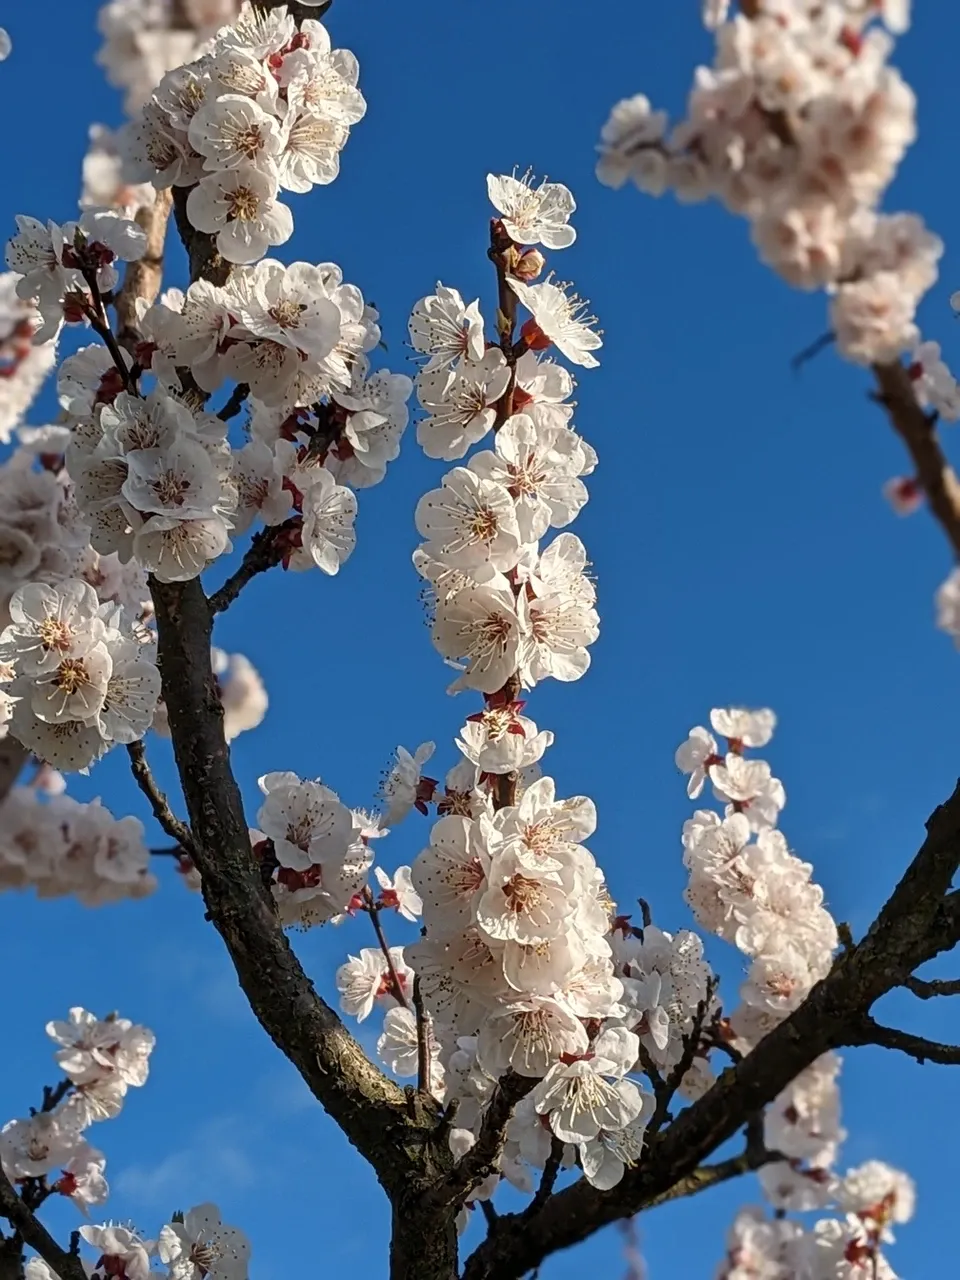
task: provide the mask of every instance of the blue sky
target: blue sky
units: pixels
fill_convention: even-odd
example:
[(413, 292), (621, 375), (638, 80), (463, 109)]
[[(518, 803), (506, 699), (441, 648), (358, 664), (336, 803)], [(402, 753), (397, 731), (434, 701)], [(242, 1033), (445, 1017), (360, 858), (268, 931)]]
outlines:
[[(335, 42), (357, 52), (369, 113), (350, 139), (337, 184), (291, 200), (297, 230), (284, 259), (335, 260), (382, 310), (390, 368), (406, 370), (405, 323), (411, 304), (441, 279), (493, 311), (484, 174), (530, 164), (575, 190), (579, 241), (556, 265), (590, 299), (606, 333), (601, 368), (579, 379), (577, 424), (601, 455), (577, 529), (596, 567), (603, 630), (585, 680), (537, 688), (528, 711), (557, 737), (546, 762), (562, 793), (594, 796), (601, 822), (592, 845), (620, 901), (646, 896), (663, 928), (687, 926), (678, 833), (690, 809), (671, 759), (677, 742), (717, 704), (772, 705), (781, 719), (769, 756), (790, 797), (781, 825), (798, 854), (813, 861), (834, 915), (862, 932), (923, 837), (923, 820), (954, 785), (960, 657), (933, 627), (932, 593), (950, 568), (946, 546), (925, 513), (899, 522), (880, 498), (881, 483), (905, 467), (898, 442), (867, 397), (868, 379), (827, 352), (796, 377), (789, 359), (825, 330), (823, 299), (794, 294), (757, 263), (743, 226), (715, 207), (689, 209), (599, 187), (592, 175), (594, 139), (614, 99), (641, 90), (672, 112), (681, 108), (694, 64), (711, 56), (695, 2), (531, 0), (521, 13), (470, 0), (336, 0), (329, 22)], [(43, 1024), (76, 1003), (148, 1023), (159, 1035), (149, 1084), (92, 1138), (108, 1154), (112, 1212), (154, 1234), (171, 1210), (211, 1198), (252, 1237), (257, 1280), (277, 1280), (310, 1247), (332, 1276), (386, 1277), (387, 1208), (372, 1177), (254, 1023), (200, 905), (161, 866), (162, 890), (148, 902), (95, 911), (13, 895), (0, 898), (0, 934), (12, 973), (1, 1004), (10, 1051), (0, 1059), (0, 1121), (26, 1111), (53, 1075)], [(455, 761), (452, 739), (469, 707), (444, 695), (448, 672), (430, 646), (411, 562), (415, 500), (444, 470), (420, 456), (411, 432), (384, 485), (361, 494), (357, 550), (339, 577), (271, 575), (252, 586), (218, 626), (218, 644), (247, 653), (265, 676), (272, 704), (263, 726), (237, 742), (233, 760), (254, 817), (257, 775), (276, 768), (322, 777), (351, 804), (369, 803), (394, 745), (435, 738), (444, 768)], [(87, 122), (119, 123), (120, 103), (96, 70), (93, 0), (56, 5), (56, 39), (39, 39), (51, 12), (0, 2), (15, 53), (0, 69), (0, 108), (7, 119), (0, 224), (9, 235), (16, 211), (63, 220), (74, 214)], [(919, 1182), (919, 1212), (891, 1257), (903, 1276), (934, 1274), (953, 1215), (960, 1156), (940, 1139), (960, 1078), (873, 1050), (849, 1052), (843, 1076), (847, 1163), (877, 1157), (905, 1167)], [(895, 59), (920, 94), (920, 136), (892, 191), (888, 207), (918, 210), (948, 241), (941, 281), (923, 305), (924, 329), (960, 359), (947, 297), (960, 283), (960, 253), (949, 245), (957, 198), (954, 83), (960, 9), (925, 3)], [(651, 1277), (712, 1275), (735, 1207), (755, 1195), (748, 1181), (644, 1217), (639, 1226)], [(298, 938), (298, 950), (323, 991), (347, 951), (371, 944), (363, 920)], [(620, 1238), (614, 1230), (544, 1267), (544, 1280), (622, 1273)], [(71, 790), (147, 818), (117, 753)], [(886, 1015), (929, 1034), (957, 1038), (956, 1014), (895, 999)], [(385, 845), (387, 867), (412, 860), (427, 828), (411, 818)], [(171, 794), (176, 788), (167, 744), (151, 741), (150, 756)], [(737, 958), (719, 951), (731, 1003), (738, 983)], [(32, 420), (53, 410), (49, 393)]]

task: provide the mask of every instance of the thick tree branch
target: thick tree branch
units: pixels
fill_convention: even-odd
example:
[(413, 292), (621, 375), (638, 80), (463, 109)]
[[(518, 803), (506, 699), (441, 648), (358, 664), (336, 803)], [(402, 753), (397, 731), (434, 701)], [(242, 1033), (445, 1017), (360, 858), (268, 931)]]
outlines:
[(24, 1244), (35, 1250), (62, 1280), (87, 1280), (79, 1257), (62, 1249), (19, 1196), (4, 1172), (0, 1168), (0, 1217), (6, 1218)]
[(924, 1001), (935, 997), (960, 995), (960, 980), (948, 980), (942, 979), (926, 980), (910, 977), (902, 984), (916, 996)]
[(582, 1180), (550, 1198), (539, 1213), (517, 1229), (515, 1218), (502, 1217), (496, 1235), (478, 1248), (465, 1267), (464, 1280), (517, 1280), (554, 1252), (580, 1242), (605, 1225), (673, 1197), (673, 1189), (699, 1178), (704, 1159), (760, 1113), (801, 1071), (827, 1050), (858, 1042), (856, 1033), (873, 1002), (904, 981), (917, 966), (956, 943), (960, 905), (957, 893), (946, 894), (960, 861), (960, 785), (927, 822), (927, 838), (864, 939), (837, 959), (829, 976), (814, 987), (804, 1004), (736, 1064), (723, 1073), (705, 1096), (682, 1111), (674, 1122), (654, 1136), (641, 1162), (610, 1192), (598, 1192)]
[(22, 1242), (16, 1234), (5, 1236), (0, 1231), (0, 1280), (23, 1280), (23, 1247)]
[(166, 585), (151, 579), (159, 639), (158, 652), (174, 750), (191, 821), (197, 866), (208, 913), (226, 943), (241, 985), (261, 1025), (300, 1072), (308, 1086), (376, 1171), (387, 1190), (395, 1190), (409, 1181), (424, 1142), (427, 1119), (422, 1110), (412, 1117), (402, 1091), (370, 1062), (333, 1010), (318, 996), (286, 938), (252, 852), (246, 819), (223, 734), (223, 712), (210, 664), (212, 611), (198, 580)]
[(911, 456), (917, 478), (926, 495), (931, 511), (941, 526), (953, 550), (955, 557), (960, 558), (960, 481), (944, 455), (933, 418), (919, 405), (908, 370), (900, 361), (874, 366), (873, 370), (878, 387), (876, 398), (886, 411), (892, 425), (904, 442)]
[(851, 1029), (845, 1043), (849, 1045), (873, 1045), (898, 1050), (912, 1057), (921, 1065), (928, 1061), (944, 1065), (960, 1065), (960, 1046), (949, 1045), (879, 1024), (866, 1014), (855, 1028)]

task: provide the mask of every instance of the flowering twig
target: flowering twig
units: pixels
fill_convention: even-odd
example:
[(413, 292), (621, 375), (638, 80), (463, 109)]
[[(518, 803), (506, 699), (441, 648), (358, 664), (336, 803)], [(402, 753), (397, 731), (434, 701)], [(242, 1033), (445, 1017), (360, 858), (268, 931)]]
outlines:
[(49, 1112), (54, 1110), (64, 1098), (73, 1086), (73, 1082), (68, 1078), (64, 1078), (55, 1086), (43, 1086), (43, 1099), (40, 1112)]
[(960, 560), (960, 481), (944, 455), (936, 429), (935, 419), (919, 405), (908, 369), (900, 361), (875, 366), (873, 370), (878, 388), (874, 398), (884, 408), (893, 427), (905, 444), (912, 459), (916, 476), (927, 498), (931, 510), (944, 532), (956, 557)]
[[(393, 995), (404, 1008), (409, 1009), (410, 1004), (403, 990), (380, 919), (380, 908), (377, 904), (368, 885), (363, 890), (363, 908), (370, 917), (381, 951), (384, 957), (393, 991)], [(419, 1027), (418, 1029), (418, 1055), (419, 1053)]]
[(516, 377), (515, 368), (517, 356), (514, 346), (514, 336), (517, 308), (517, 295), (510, 289), (507, 279), (509, 256), (513, 251), (513, 243), (497, 218), (491, 220), (491, 241), (488, 255), (496, 270), (498, 293), (497, 327), (501, 350), (510, 369), (510, 381), (504, 394), (497, 405), (494, 426), (495, 433), (512, 414)]
[(8, 1220), (16, 1233), (15, 1237), (34, 1250), (50, 1267), (61, 1280), (86, 1280), (86, 1274), (79, 1258), (62, 1249), (36, 1217), (34, 1213), (17, 1194), (2, 1168), (0, 1168), (0, 1215)]
[(133, 775), (140, 789), (147, 798), (157, 821), (166, 834), (178, 842), (179, 846), (192, 857), (197, 852), (190, 828), (175, 816), (164, 793), (159, 787), (148, 764), (142, 739), (126, 745)]

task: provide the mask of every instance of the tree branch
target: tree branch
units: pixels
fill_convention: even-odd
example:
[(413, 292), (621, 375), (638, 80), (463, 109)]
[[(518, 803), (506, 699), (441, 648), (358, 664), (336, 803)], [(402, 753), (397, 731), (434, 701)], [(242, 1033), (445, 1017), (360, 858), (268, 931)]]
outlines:
[(583, 1180), (550, 1197), (540, 1212), (517, 1229), (517, 1218), (502, 1217), (495, 1237), (480, 1246), (468, 1262), (463, 1280), (517, 1280), (553, 1253), (582, 1241), (603, 1226), (689, 1191), (673, 1189), (698, 1186), (704, 1160), (765, 1107), (806, 1067), (827, 1050), (857, 1043), (857, 1032), (870, 1005), (909, 976), (918, 965), (955, 944), (960, 923), (960, 892), (946, 894), (960, 861), (960, 783), (949, 800), (931, 815), (923, 844), (862, 942), (840, 955), (829, 975), (812, 989), (804, 1003), (737, 1064), (725, 1071), (702, 1098), (685, 1108), (673, 1122), (654, 1136), (642, 1161), (608, 1192), (598, 1192)]
[(297, 1068), (310, 1089), (376, 1171), (387, 1190), (405, 1189), (435, 1117), (427, 1102), (412, 1116), (401, 1090), (371, 1063), (332, 1009), (318, 995), (287, 941), (251, 847), (247, 824), (223, 734), (223, 711), (210, 664), (212, 611), (198, 580), (164, 585), (151, 578), (150, 585), (156, 610), (159, 661), (174, 750), (192, 827), (195, 848), (191, 855), (200, 873), (208, 913), (226, 945), (244, 991), (262, 1027)]
[(126, 745), (133, 775), (140, 789), (149, 801), (156, 820), (166, 834), (176, 841), (181, 849), (193, 857), (195, 846), (189, 827), (175, 816), (164, 793), (158, 786), (147, 761), (143, 741), (139, 740)]
[(944, 996), (960, 995), (960, 980), (945, 980), (941, 979), (923, 980), (911, 976), (902, 984), (916, 996), (923, 1000)]
[(292, 517), (281, 524), (266, 528), (255, 535), (244, 555), (240, 566), (209, 599), (210, 611), (215, 614), (223, 611), (238, 598), (241, 592), (254, 577), (280, 564), (290, 547), (290, 534), (300, 527), (300, 517)]
[(564, 1143), (554, 1136), (551, 1141), (551, 1150), (546, 1162), (538, 1188), (530, 1204), (524, 1212), (523, 1216), (532, 1217), (538, 1212), (551, 1196), (559, 1174), (564, 1152)]
[(892, 426), (904, 442), (911, 456), (917, 478), (925, 493), (932, 513), (943, 529), (956, 557), (960, 560), (960, 481), (944, 455), (933, 418), (918, 404), (908, 369), (899, 361), (874, 366), (873, 371), (879, 389), (875, 398), (885, 409)]
[(162, 281), (165, 239), (172, 205), (172, 189), (157, 190), (153, 204), (138, 210), (134, 221), (146, 232), (147, 242), (144, 257), (127, 265), (122, 286), (114, 301), (118, 325), (117, 339), (131, 354), (140, 338), (137, 311), (138, 299), (150, 306), (154, 303), (159, 293)]
[(393, 996), (403, 1008), (410, 1009), (410, 1004), (404, 991), (380, 920), (380, 911), (375, 902), (369, 886), (365, 886), (362, 896), (365, 910), (370, 917), (379, 946), (384, 959), (393, 989)]
[(960, 1065), (960, 1046), (952, 1046), (879, 1024), (871, 1017), (865, 1015), (851, 1032), (845, 1043), (852, 1046), (875, 1045), (900, 1051), (912, 1057), (921, 1065), (928, 1061), (944, 1065)]
[(420, 984), (419, 975), (415, 975), (413, 985), (413, 1002), (416, 1019), (417, 1053), (417, 1087), (420, 1092), (430, 1094), (432, 1083), (432, 1029), (430, 1016), (425, 1009)]
[(236, 384), (230, 396), (216, 416), (221, 420), (228, 421), (240, 412), (246, 399), (249, 394), (250, 388), (248, 384), (241, 382)]
[(86, 1280), (86, 1274), (78, 1256), (63, 1250), (17, 1194), (15, 1188), (0, 1167), (0, 1215), (8, 1220), (23, 1243), (35, 1250), (57, 1275), (60, 1280)]
[(506, 1129), (516, 1104), (536, 1086), (537, 1079), (517, 1075), (511, 1069), (498, 1081), (483, 1119), (480, 1133), (474, 1146), (464, 1154), (447, 1176), (424, 1195), (424, 1206), (436, 1209), (458, 1207), (469, 1198), (471, 1192), (487, 1177), (497, 1171), (497, 1161), (503, 1149)]

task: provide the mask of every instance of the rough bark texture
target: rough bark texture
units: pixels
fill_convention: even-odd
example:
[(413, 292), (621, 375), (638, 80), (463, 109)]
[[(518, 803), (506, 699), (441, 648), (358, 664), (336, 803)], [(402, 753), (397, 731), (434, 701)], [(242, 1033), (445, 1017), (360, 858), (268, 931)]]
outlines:
[(458, 1243), (454, 1215), (449, 1212), (441, 1213), (432, 1208), (424, 1208), (419, 1187), (409, 1196), (395, 1197), (392, 1202), (392, 1222), (389, 1263), (391, 1280), (458, 1280)]
[(199, 581), (163, 584), (151, 581), (159, 638), (159, 660), (174, 749), (189, 814), (206, 904), (211, 920), (224, 939), (242, 987), (264, 1029), (297, 1068), (312, 1091), (376, 1171), (387, 1191), (403, 1190), (412, 1172), (422, 1167), (422, 1150), (433, 1115), (411, 1112), (404, 1092), (371, 1064), (333, 1010), (318, 995), (285, 937), (250, 845), (248, 827), (223, 734), (223, 714), (210, 663), (212, 613)]

